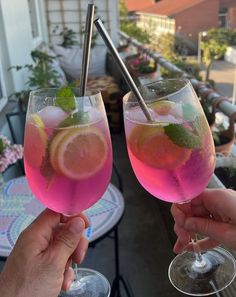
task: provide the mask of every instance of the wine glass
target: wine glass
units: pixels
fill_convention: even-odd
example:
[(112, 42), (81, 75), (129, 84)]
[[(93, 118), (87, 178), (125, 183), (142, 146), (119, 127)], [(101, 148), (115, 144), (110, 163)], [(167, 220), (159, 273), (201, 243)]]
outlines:
[[(148, 122), (132, 91), (125, 95), (123, 101), (125, 130), (127, 147), (130, 161), (135, 174), (141, 185), (150, 193), (157, 198), (171, 203), (185, 203), (198, 196), (208, 184), (214, 171), (215, 163), (215, 151), (211, 132), (197, 96), (190, 82), (185, 79), (166, 79), (145, 85), (139, 88), (149, 111), (152, 119)], [(194, 296), (206, 296), (222, 290), (232, 282), (235, 276), (235, 261), (231, 254), (225, 250), (218, 247), (201, 253), (198, 246), (194, 240), (195, 253), (185, 252), (177, 256), (170, 265), (168, 273), (171, 282), (175, 288), (186, 294)]]
[[(24, 162), (26, 175), (30, 188), (37, 198), (49, 209), (67, 216), (78, 214), (90, 207), (100, 199), (107, 188), (110, 180), (112, 169), (112, 149), (107, 119), (101, 93), (97, 92), (80, 97), (78, 88), (72, 88), (65, 87), (60, 89), (42, 89), (31, 92), (27, 111), (24, 144)], [(110, 286), (106, 278), (99, 273), (90, 269), (80, 268), (75, 271), (76, 279), (72, 284), (69, 291), (61, 294), (64, 296), (109, 296)]]

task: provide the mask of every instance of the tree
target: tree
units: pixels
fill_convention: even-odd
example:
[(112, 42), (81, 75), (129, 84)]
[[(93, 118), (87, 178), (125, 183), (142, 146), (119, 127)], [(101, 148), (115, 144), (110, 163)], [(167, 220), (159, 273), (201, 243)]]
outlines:
[[(195, 63), (191, 62), (188, 61), (186, 57), (186, 56), (182, 54), (185, 52), (187, 47), (183, 40), (177, 36), (170, 33), (165, 33), (167, 34), (162, 34), (158, 39), (156, 44), (155, 49), (156, 50), (161, 53), (164, 58), (180, 69), (186, 72), (190, 75), (195, 77), (200, 80), (202, 79), (199, 75), (200, 70), (199, 66)], [(161, 73), (162, 77), (167, 78), (176, 78), (181, 76), (181, 73), (175, 71), (174, 67), (173, 70), (169, 70), (162, 67), (161, 69)]]
[(125, 4), (124, 0), (120, 0), (119, 3), (119, 13), (121, 18), (120, 19), (120, 30), (128, 34), (129, 36), (134, 38), (138, 40), (139, 42), (144, 43), (149, 43), (150, 39), (150, 35), (147, 31), (142, 29), (138, 27), (134, 21), (130, 21), (128, 17), (128, 10)]
[(125, 1), (124, 0), (120, 0), (119, 3), (119, 11), (120, 17), (127, 17), (128, 15), (128, 10), (125, 4)]
[(200, 45), (202, 50), (203, 50), (203, 63), (205, 64), (206, 68), (206, 72), (205, 81), (209, 81), (210, 71), (213, 61), (218, 60), (223, 57), (229, 44), (232, 42), (233, 36), (234, 35), (235, 37), (235, 32), (222, 28), (218, 28), (220, 29), (212, 29), (207, 32), (206, 38), (202, 41)]

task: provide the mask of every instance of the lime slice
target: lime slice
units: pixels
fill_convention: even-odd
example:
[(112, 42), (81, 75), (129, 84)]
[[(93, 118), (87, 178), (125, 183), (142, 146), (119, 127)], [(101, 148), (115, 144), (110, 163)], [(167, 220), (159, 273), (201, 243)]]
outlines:
[(32, 114), (30, 118), (27, 122), (26, 125), (24, 153), (26, 159), (29, 165), (38, 168), (42, 165), (43, 159), (46, 153), (46, 149), (48, 144), (48, 137), (45, 131), (45, 127), (43, 122), (41, 118), (36, 114)]

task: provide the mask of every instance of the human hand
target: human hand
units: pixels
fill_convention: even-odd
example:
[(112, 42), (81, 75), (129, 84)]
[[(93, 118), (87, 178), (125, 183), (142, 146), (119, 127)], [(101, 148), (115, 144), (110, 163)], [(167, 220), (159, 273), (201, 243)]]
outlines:
[(191, 234), (199, 234), (206, 237), (197, 241), (201, 250), (206, 250), (215, 247), (221, 243), (228, 247), (236, 250), (236, 192), (228, 189), (207, 189), (197, 197), (188, 203), (180, 204), (173, 204), (171, 208), (171, 212), (175, 221), (174, 230), (178, 237), (174, 247), (174, 252), (181, 253), (183, 250), (192, 251), (193, 247), (190, 241)]
[(0, 276), (0, 285), (1, 297), (23, 297), (27, 296), (44, 297), (57, 297), (61, 289), (67, 290), (74, 278), (74, 274), (73, 270), (70, 266), (72, 260), (80, 265), (83, 260), (88, 247), (88, 242), (83, 233), (84, 229), (88, 227), (88, 221), (85, 215), (81, 214), (70, 218), (63, 216), (46, 208), (30, 226), (23, 231), (19, 237), (13, 250), (5, 263), (4, 269)]

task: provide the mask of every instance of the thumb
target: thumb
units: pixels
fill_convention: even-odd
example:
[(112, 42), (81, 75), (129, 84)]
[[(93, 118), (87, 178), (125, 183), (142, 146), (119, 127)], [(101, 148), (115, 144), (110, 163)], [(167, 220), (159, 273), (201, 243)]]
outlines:
[(187, 218), (185, 222), (184, 227), (187, 231), (197, 233), (201, 235), (203, 235), (222, 243), (227, 244), (229, 240), (228, 240), (227, 236), (228, 232), (232, 230), (232, 226), (229, 224), (221, 222), (218, 222), (214, 220), (205, 218), (196, 218), (190, 217), (192, 218)]
[(74, 217), (65, 224), (59, 232), (58, 232), (53, 241), (52, 248), (54, 256), (58, 258), (57, 260), (61, 263), (65, 263), (66, 264), (68, 260), (73, 253), (77, 246), (80, 240), (83, 235), (83, 232), (85, 228), (85, 224), (84, 220), (80, 217)]

